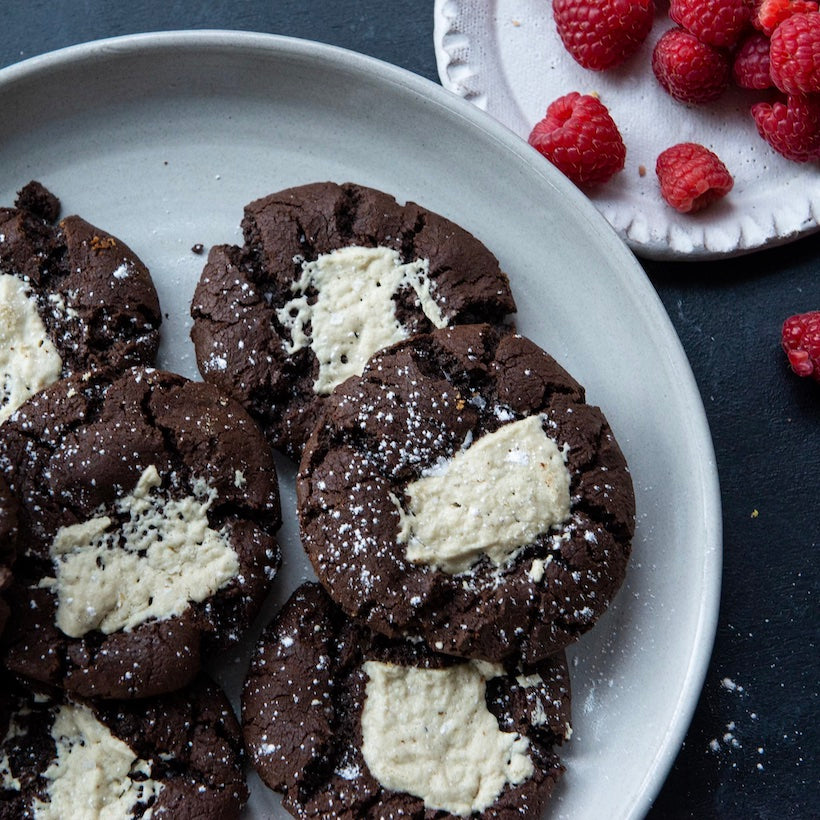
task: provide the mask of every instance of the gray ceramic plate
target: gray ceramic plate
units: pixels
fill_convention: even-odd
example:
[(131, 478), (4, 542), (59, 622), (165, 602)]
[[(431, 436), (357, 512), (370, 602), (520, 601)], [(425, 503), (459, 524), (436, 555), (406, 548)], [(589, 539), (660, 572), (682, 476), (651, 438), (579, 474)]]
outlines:
[[(698, 698), (713, 640), (718, 606), (721, 558), (719, 497), (713, 451), (703, 407), (684, 353), (657, 296), (630, 252), (589, 202), (509, 131), (463, 100), (407, 72), (352, 53), (312, 43), (263, 35), (222, 32), (183, 32), (128, 37), (78, 46), (0, 70), (0, 203), (11, 204), (17, 188), (36, 177), (62, 197), (65, 213), (76, 212), (126, 241), (153, 270), (166, 316), (160, 364), (197, 378), (189, 332), (188, 305), (203, 262), (190, 247), (241, 240), (238, 228), (245, 202), (283, 187), (319, 180), (356, 181), (423, 204), (469, 228), (493, 250), (509, 274), (519, 307), (518, 328), (554, 354), (587, 388), (590, 401), (603, 407), (631, 465), (637, 492), (638, 528), (629, 578), (608, 615), (572, 651), (575, 735), (563, 754), (568, 772), (550, 815), (575, 820), (638, 817), (648, 808), (675, 756)], [(282, 465), (285, 566), (258, 629), (301, 580), (312, 575), (300, 548), (293, 507), (293, 468)], [(253, 636), (215, 671), (236, 700)], [(253, 798), (247, 816), (281, 816), (275, 799), (252, 776)]]

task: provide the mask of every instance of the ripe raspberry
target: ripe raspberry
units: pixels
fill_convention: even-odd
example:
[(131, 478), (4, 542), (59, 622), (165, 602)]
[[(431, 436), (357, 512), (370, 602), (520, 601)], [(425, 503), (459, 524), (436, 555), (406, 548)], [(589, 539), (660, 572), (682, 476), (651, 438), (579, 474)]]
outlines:
[(703, 42), (716, 47), (731, 48), (737, 43), (751, 16), (751, 11), (745, 0), (671, 0), (669, 14), (672, 20), (685, 28)]
[(701, 41), (691, 33), (679, 27), (668, 30), (657, 42), (652, 57), (652, 68), (661, 86), (677, 100), (688, 103), (705, 103), (718, 98), (728, 86), (730, 70), (729, 60), (725, 53)]
[(770, 69), (773, 82), (784, 93), (791, 94), (820, 92), (820, 14), (816, 13), (791, 15), (776, 28), (771, 37), (770, 54)]
[(553, 13), (558, 33), (566, 49), (579, 64), (591, 70), (603, 70), (622, 63), (635, 52), (648, 35), (654, 19), (654, 0), (553, 0)]
[(626, 149), (618, 128), (604, 105), (593, 96), (572, 92), (559, 98), (548, 106), (545, 118), (537, 123), (529, 136), (529, 143), (541, 153), (571, 180), (578, 185), (587, 185), (605, 182), (624, 167)]
[(666, 202), (681, 213), (694, 213), (703, 209), (713, 202), (725, 196), (733, 187), (733, 177), (716, 154), (703, 146), (695, 143), (681, 143), (668, 148), (659, 155), (656, 164), (656, 171), (659, 181), (662, 195)]
[(741, 88), (761, 90), (772, 86), (772, 82), (769, 67), (769, 39), (760, 32), (753, 32), (742, 42), (735, 55), (732, 70), (732, 75), (735, 82)]
[(781, 344), (788, 358), (792, 370), (801, 377), (810, 377), (820, 382), (820, 311), (812, 311), (802, 314), (794, 315), (786, 319), (782, 327)]
[(761, 136), (779, 153), (788, 159), (799, 162), (806, 162), (820, 160), (820, 98), (797, 95), (788, 96), (786, 105), (779, 101), (772, 104), (761, 102), (752, 106), (751, 112)]
[(752, 22), (755, 27), (769, 37), (781, 22), (796, 13), (816, 12), (820, 6), (813, 0), (757, 0), (754, 5), (756, 7), (752, 15)]

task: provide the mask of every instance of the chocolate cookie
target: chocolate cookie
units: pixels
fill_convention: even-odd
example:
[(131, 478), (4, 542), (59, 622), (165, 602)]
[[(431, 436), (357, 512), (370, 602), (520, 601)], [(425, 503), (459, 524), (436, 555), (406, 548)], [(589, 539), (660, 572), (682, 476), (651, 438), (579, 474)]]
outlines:
[(401, 206), (388, 194), (349, 183), (342, 185), (326, 182), (287, 189), (248, 204), (243, 220), (244, 246), (214, 246), (193, 298), (191, 312), (194, 319), (192, 334), (201, 375), (239, 400), (261, 424), (272, 444), (297, 459), (327, 397), (337, 383), (359, 373), (372, 352), (411, 335), (438, 327), (471, 322), (497, 322), (515, 309), (507, 278), (492, 253), (473, 236), (450, 221), (411, 202)]
[(74, 215), (57, 222), (60, 207), (58, 199), (37, 182), (31, 182), (20, 191), (14, 208), (0, 208), (0, 423), (33, 393), (63, 377), (102, 366), (122, 370), (130, 366), (153, 363), (158, 349), (161, 316), (156, 292), (147, 268), (123, 242)]
[(280, 523), (277, 480), (272, 454), (261, 433), (242, 407), (209, 385), (159, 371), (135, 369), (109, 382), (101, 372), (64, 380), (35, 395), (4, 424), (0, 441), (0, 472), (20, 502), (18, 559), (10, 595), (13, 615), (6, 632), (5, 665), (15, 673), (87, 697), (141, 697), (173, 690), (188, 683), (201, 667), (201, 655), (235, 642), (260, 607), (280, 558), (274, 534)]
[(418, 820), (456, 816), (500, 818), (538, 818), (563, 770), (554, 748), (571, 734), (569, 678), (563, 653), (524, 668), (457, 659), (432, 652), (422, 643), (384, 638), (344, 616), (317, 583), (300, 586), (264, 634), (250, 665), (242, 696), (242, 730), (256, 770), (270, 788), (284, 793), (283, 806), (299, 818), (414, 818)]
[(142, 817), (213, 820), (237, 817), (248, 796), (242, 766), (243, 759), (240, 728), (224, 693), (214, 684), (203, 679), (184, 691), (138, 701), (95, 703), (37, 695), (2, 679), (0, 695), (0, 775), (4, 787), (0, 791), (0, 819), (7, 820), (28, 817), (58, 818), (83, 817), (130, 818)]
[(13, 497), (5, 481), (0, 476), (0, 635), (2, 635), (9, 616), (9, 608), (3, 596), (10, 585), (12, 580), (12, 569), (16, 555), (17, 515), (17, 502)]
[(593, 625), (623, 581), (634, 528), (634, 493), (625, 460), (600, 409), (584, 404), (584, 391), (572, 377), (534, 343), (509, 331), (484, 325), (441, 330), (400, 343), (372, 357), (361, 377), (348, 380), (328, 400), (323, 420), (306, 445), (296, 484), (303, 544), (323, 585), (348, 614), (389, 635), (417, 635), (444, 653), (496, 661), (515, 656), (532, 663), (567, 645)]

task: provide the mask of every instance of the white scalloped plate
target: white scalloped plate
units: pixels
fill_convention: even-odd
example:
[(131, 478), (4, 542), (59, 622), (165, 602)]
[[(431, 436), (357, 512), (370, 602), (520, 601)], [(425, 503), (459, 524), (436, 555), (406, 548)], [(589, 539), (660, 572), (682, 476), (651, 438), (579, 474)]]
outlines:
[[(460, 223), (490, 246), (511, 278), (520, 330), (548, 350), (586, 386), (590, 401), (603, 407), (631, 465), (640, 516), (629, 575), (609, 613), (571, 650), (575, 734), (562, 752), (568, 770), (548, 816), (576, 820), (637, 818), (647, 809), (675, 757), (699, 695), (716, 627), (721, 571), (721, 521), (716, 466), (703, 406), (685, 355), (657, 295), (631, 253), (580, 192), (499, 123), (433, 83), (395, 67), (336, 48), (281, 37), (233, 32), (174, 32), (104, 40), (39, 57), (0, 71), (0, 203), (7, 204), (30, 178), (38, 178), (63, 199), (63, 213), (76, 212), (128, 243), (153, 272), (165, 316), (159, 364), (196, 379), (188, 309), (205, 257), (191, 253), (192, 245), (242, 241), (239, 224), (245, 202), (285, 187), (319, 180), (354, 181), (414, 200)], [(262, 625), (302, 580), (314, 577), (300, 545), (295, 510), (293, 465), (279, 461), (285, 523), (280, 533), (285, 562), (263, 616), (240, 647), (222, 658), (214, 670), (236, 703), (250, 652)], [(245, 817), (284, 818), (276, 798), (252, 775), (252, 799)]]
[[(597, 92), (621, 130), (628, 151), (625, 169), (605, 185), (588, 192), (591, 201), (637, 254), (650, 258), (687, 260), (736, 255), (791, 241), (820, 228), (820, 166), (794, 163), (779, 156), (759, 137), (748, 109), (762, 95), (734, 89), (708, 106), (687, 106), (675, 101), (660, 88), (651, 70), (651, 51), (660, 34), (671, 26), (665, 3), (659, 3), (654, 27), (642, 49), (620, 68), (598, 73), (583, 69), (568, 55), (556, 33), (549, 0), (435, 0), (434, 42), (439, 75), (443, 86), (477, 105), (525, 139), (553, 100), (569, 91)], [(662, 201), (654, 172), (656, 156), (666, 147), (682, 141), (700, 142), (716, 152), (734, 175), (735, 189), (723, 200), (695, 216), (679, 214)]]

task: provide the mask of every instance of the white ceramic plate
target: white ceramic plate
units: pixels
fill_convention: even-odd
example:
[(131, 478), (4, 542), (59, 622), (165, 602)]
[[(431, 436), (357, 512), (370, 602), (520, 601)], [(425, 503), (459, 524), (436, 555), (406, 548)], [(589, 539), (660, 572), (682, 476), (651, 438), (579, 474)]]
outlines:
[[(640, 817), (661, 785), (687, 727), (701, 687), (716, 625), (721, 561), (719, 500), (713, 451), (703, 409), (688, 363), (661, 303), (631, 254), (583, 195), (496, 121), (430, 82), (380, 62), (331, 47), (266, 35), (220, 32), (187, 32), (135, 36), (82, 45), (0, 70), (0, 166), (3, 170), (0, 203), (11, 204), (17, 188), (36, 177), (62, 198), (65, 213), (75, 212), (126, 241), (152, 269), (165, 313), (160, 365), (197, 378), (189, 331), (188, 304), (205, 258), (191, 253), (192, 245), (242, 241), (238, 227), (245, 202), (283, 187), (318, 180), (357, 181), (424, 204), (469, 228), (493, 250), (509, 274), (519, 307), (519, 328), (556, 356), (587, 388), (590, 401), (603, 406), (632, 467), (640, 516), (629, 579), (610, 612), (572, 651), (575, 735), (563, 754), (569, 770), (549, 816), (576, 819)], [(312, 574), (300, 548), (294, 510), (293, 467), (282, 463), (284, 569), (254, 634), (215, 669), (236, 704), (251, 645), (259, 629), (297, 584)], [(285, 816), (255, 777), (248, 817)]]
[[(651, 52), (659, 36), (671, 26), (666, 3), (658, 3), (654, 28), (636, 55), (619, 68), (598, 73), (581, 68), (566, 51), (555, 30), (551, 2), (543, 0), (436, 0), (434, 40), (441, 84), (485, 110), (525, 140), (552, 100), (571, 91), (597, 92), (620, 128), (627, 148), (626, 168), (608, 183), (588, 192), (592, 202), (637, 254), (651, 258), (698, 259), (740, 254), (791, 241), (820, 227), (820, 168), (815, 164), (792, 163), (775, 153), (758, 135), (748, 108), (763, 95), (734, 89), (707, 106), (687, 106), (675, 101), (660, 88), (651, 70)], [(662, 201), (654, 171), (657, 156), (665, 148), (682, 141), (700, 142), (716, 152), (734, 175), (735, 187), (728, 197), (698, 215), (680, 215)], [(641, 164), (647, 175), (638, 174)]]

